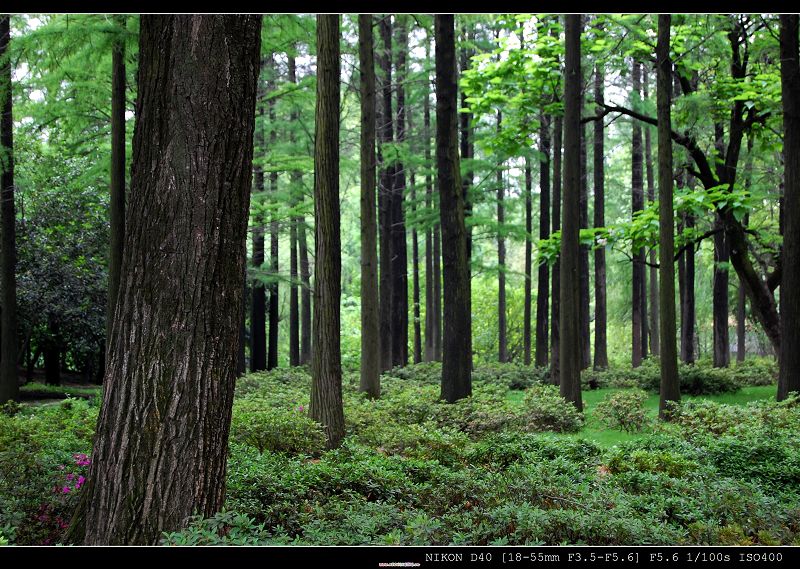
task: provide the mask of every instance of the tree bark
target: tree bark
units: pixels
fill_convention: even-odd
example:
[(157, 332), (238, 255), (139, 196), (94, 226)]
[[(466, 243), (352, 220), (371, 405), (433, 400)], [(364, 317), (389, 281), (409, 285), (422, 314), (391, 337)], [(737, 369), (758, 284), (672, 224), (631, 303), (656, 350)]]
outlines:
[[(267, 369), (266, 291), (263, 281), (255, 278), (252, 283), (252, 293), (250, 323), (250, 367), (251, 373)], [(252, 236), (252, 267), (258, 271), (262, 271), (265, 257), (264, 218), (263, 212), (264, 194), (264, 173), (261, 165), (257, 162), (254, 166), (254, 190), (260, 197), (260, 203), (253, 221)], [(255, 127), (254, 140), (254, 154), (264, 153), (266, 149), (264, 143), (264, 111), (263, 104), (258, 99), (256, 103), (258, 116)], [(266, 68), (268, 60), (264, 59), (261, 64), (262, 70)], [(259, 91), (259, 99), (266, 94)]]
[(314, 347), (312, 357), (312, 379), (310, 416), (325, 427), (328, 448), (338, 448), (345, 434), (342, 395), (342, 379), (340, 337), (341, 263), (339, 175), (340, 91), (340, 30), (339, 15), (317, 15), (317, 87), (315, 129), (315, 174), (314, 179), (316, 276), (314, 286)]
[[(416, 227), (412, 227), (412, 266), (413, 314), (413, 327), (414, 331), (413, 342), (413, 362), (416, 364), (422, 362), (422, 348), (421, 329), (420, 306), (420, 282), (418, 233)], [(410, 175), (412, 213), (416, 213), (416, 190), (415, 177), (412, 171)]]
[[(279, 224), (277, 216), (274, 212), (270, 224), (270, 272), (274, 280), (269, 287), (269, 324), (267, 370), (276, 369), (278, 364), (279, 329), (279, 285), (278, 281), (279, 271)], [(269, 121), (270, 125), (269, 142), (273, 149), (277, 143), (275, 107), (275, 100), (271, 98), (268, 102)], [(278, 184), (278, 172), (273, 170), (270, 174), (270, 194), (273, 200), (277, 200)], [(270, 67), (274, 69), (274, 64)]]
[[(300, 321), (300, 302), (299, 297), (301, 285), (298, 281), (299, 233), (301, 221), (299, 216), (292, 214), (290, 225), (290, 270), (289, 345), (289, 354), (290, 366), (300, 365), (303, 361), (301, 356)], [(302, 198), (300, 183), (301, 172), (293, 169), (290, 173), (290, 206), (295, 210)], [(287, 55), (287, 78), (290, 83), (296, 84), (296, 58), (290, 51)], [(298, 112), (292, 109), (289, 116), (290, 124), (294, 125), (299, 118)], [(290, 129), (289, 135), (290, 143), (294, 148), (295, 140), (294, 132)]]
[[(550, 116), (543, 113), (540, 117), (540, 150), (541, 154), (540, 167), (540, 196), (539, 239), (549, 239), (550, 233)], [(548, 323), (549, 301), (549, 267), (547, 263), (540, 263), (538, 268), (537, 283), (536, 338), (535, 361), (536, 367), (545, 367), (548, 363), (548, 336), (549, 328)], [(531, 242), (526, 240), (526, 268), (530, 269)], [(525, 204), (527, 208), (526, 215), (527, 233), (531, 234), (529, 205)], [(528, 280), (528, 287), (526, 300), (530, 305), (530, 281)], [(529, 167), (526, 171), (526, 177), (529, 177)], [(529, 192), (526, 199), (530, 200)]]
[[(714, 262), (712, 299), (713, 303), (713, 367), (728, 367), (730, 362), (729, 333), (728, 319), (729, 315), (729, 275), (728, 264), (730, 260), (729, 241), (724, 231), (719, 231), (714, 237)], [(723, 161), (726, 153), (723, 127), (721, 123), (715, 123), (715, 147), (718, 160)], [(724, 166), (718, 164), (717, 173), (720, 180), (724, 180), (725, 174)], [(717, 222), (717, 228), (724, 229), (724, 221), (720, 218)]]
[(784, 125), (784, 225), (782, 258), (781, 311), (782, 342), (780, 356), (780, 368), (777, 399), (784, 400), (790, 392), (800, 392), (800, 294), (800, 65), (798, 53), (798, 14), (780, 15), (781, 76)]
[[(424, 362), (437, 361), (437, 347), (439, 347), (440, 329), (440, 300), (436, 298), (440, 285), (438, 279), (439, 257), (434, 255), (434, 239), (438, 237), (438, 224), (434, 223), (432, 227), (426, 232), (425, 245), (426, 266), (425, 279), (425, 288), (426, 309)], [(430, 211), (434, 209), (433, 188), (433, 180), (430, 172), (433, 167), (431, 163), (430, 94), (430, 77), (426, 72), (423, 105), (423, 140), (424, 148), (423, 155), (425, 167), (426, 208)], [(425, 42), (425, 55), (426, 69), (429, 69), (430, 53), (430, 41)]]
[[(632, 254), (633, 258), (632, 273), (632, 367), (639, 367), (646, 354), (647, 335), (645, 330), (646, 326), (646, 316), (644, 304), (646, 300), (646, 286), (645, 279), (644, 248), (635, 248)], [(643, 172), (642, 137), (641, 126), (635, 119), (632, 123), (632, 175), (631, 179), (632, 197), (632, 216), (643, 209), (644, 202), (643, 185)], [(634, 61), (632, 74), (634, 102), (638, 102), (641, 95), (640, 73), (641, 65), (638, 61)]]
[[(125, 60), (125, 36), (121, 34), (114, 42), (112, 49), (111, 151), (110, 192), (110, 230), (109, 278), (106, 320), (106, 344), (109, 339), (118, 295), (125, 229), (125, 165), (126, 161), (125, 134), (126, 79)], [(124, 32), (126, 16), (117, 16)]]
[[(590, 303), (589, 246), (581, 243), (579, 261), (580, 333), (581, 357), (581, 370), (588, 369), (591, 365)], [(580, 127), (580, 229), (588, 228), (588, 169), (586, 125), (582, 123)], [(582, 76), (581, 94), (584, 90), (585, 80)], [(583, 105), (583, 97), (581, 103), (581, 114)]]
[(568, 14), (565, 18), (565, 91), (564, 100), (565, 108), (563, 125), (564, 131), (564, 188), (560, 259), (560, 342), (559, 346), (560, 370), (560, 392), (563, 397), (574, 404), (579, 411), (583, 409), (580, 383), (581, 359), (579, 270), (580, 244), (579, 238), (580, 226), (580, 193), (581, 83), (582, 79), (581, 68), (580, 38), (582, 27), (582, 15)]
[[(594, 250), (595, 290), (595, 340), (594, 369), (608, 369), (607, 332), (607, 299), (606, 276), (606, 262), (605, 247), (599, 247)], [(605, 171), (604, 166), (605, 150), (604, 146), (605, 138), (604, 125), (602, 120), (594, 122), (593, 172), (594, 178), (594, 227), (605, 227), (604, 209), (605, 205)], [(594, 88), (595, 100), (602, 102), (604, 98), (605, 71), (603, 62), (596, 62), (595, 67)]]
[(0, 311), (0, 404), (19, 398), (19, 386), (17, 370), (17, 349), (16, 262), (16, 221), (14, 175), (13, 110), (11, 59), (8, 52), (11, 37), (10, 32), (10, 15), (1, 15), (0, 20), (0, 170), (0, 218), (2, 237), (2, 251), (0, 251), (0, 286), (2, 290), (2, 311)]
[[(559, 366), (560, 360), (559, 350), (560, 346), (560, 270), (561, 264), (559, 256), (552, 267), (551, 306), (551, 356), (550, 377), (552, 384), (560, 385), (560, 370)], [(553, 146), (553, 168), (552, 227), (553, 232), (559, 231), (561, 226), (561, 208), (562, 198), (561, 194), (562, 182), (562, 148), (563, 116), (557, 115), (554, 121)]]
[[(658, 261), (656, 252), (656, 248), (651, 248), (649, 255), (649, 277), (648, 281), (649, 303), (649, 326), (648, 324), (650, 352), (656, 357), (660, 354), (659, 292), (659, 277), (657, 265)], [(644, 132), (645, 150), (644, 154), (648, 202), (652, 203), (655, 199), (654, 171), (652, 157), (651, 130), (650, 125), (644, 125)], [(647, 66), (642, 66), (642, 73), (643, 95), (645, 101), (649, 99), (649, 84)]]
[(444, 310), (443, 357), (441, 387), (441, 398), (450, 403), (471, 395), (471, 339), (467, 237), (463, 188), (461, 184), (458, 149), (457, 90), (454, 26), (454, 15), (438, 14), (434, 16), (435, 38), (436, 86), (436, 133), (437, 183), (440, 200), (440, 216), (443, 245), (442, 249), (444, 286), (448, 293), (444, 298)]
[(85, 544), (156, 544), (163, 532), (179, 529), (195, 514), (209, 517), (222, 508), (239, 328), (243, 307), (241, 288), (244, 273), (256, 94), (259, 66), (261, 16), (145, 15), (141, 17), (136, 128), (134, 136), (131, 199), (127, 214), (120, 300), (112, 331), (104, 392), (84, 498), (85, 516), (76, 515), (71, 536), (85, 534)]
[(657, 71), (658, 156), (659, 188), (659, 258), (664, 261), (659, 265), (660, 345), (660, 393), (659, 414), (662, 419), (669, 416), (668, 401), (680, 401), (680, 385), (677, 362), (676, 325), (674, 271), (674, 234), (673, 178), (671, 131), (671, 86), (670, 35), (671, 15), (662, 13), (658, 18), (658, 38), (656, 51)]
[(375, 151), (376, 129), (376, 86), (374, 66), (373, 16), (361, 13), (358, 17), (359, 41), (359, 57), (361, 108), (361, 299), (361, 342), (360, 391), (366, 392), (372, 399), (380, 396), (380, 346), (376, 340), (379, 336), (379, 302), (376, 213), (376, 155)]
[[(466, 286), (467, 290), (468, 314), (471, 314), (471, 263), (473, 247), (472, 232), (472, 227), (466, 220), (472, 216), (473, 203), (470, 195), (473, 184), (474, 173), (471, 162), (475, 155), (474, 142), (474, 133), (472, 125), (473, 116), (471, 112), (459, 113), (460, 127), (460, 141), (461, 161), (467, 160), (467, 166), (461, 181), (463, 196), (467, 246), (467, 270), (468, 278)], [(469, 30), (465, 26), (463, 33), (464, 45), (460, 54), (460, 67), (462, 73), (467, 70), (474, 50), (467, 47), (470, 40)], [(466, 93), (461, 91), (461, 107), (467, 109), (469, 106)], [(470, 366), (472, 364), (472, 337), (470, 329), (469, 340)]]
[[(532, 308), (532, 241), (533, 237), (532, 230), (532, 175), (530, 157), (526, 156), (524, 172), (525, 178), (525, 218), (526, 230), (525, 253), (525, 272), (523, 322), (523, 339), (524, 365), (530, 365), (532, 361), (532, 340), (531, 336)], [(537, 300), (537, 318), (538, 316), (538, 298)], [(538, 320), (537, 322), (537, 340), (538, 338)], [(550, 330), (546, 327), (545, 334)]]
[[(507, 339), (506, 304), (505, 269), (506, 256), (505, 241), (503, 234), (503, 228), (505, 215), (504, 208), (504, 189), (502, 173), (503, 164), (499, 163), (496, 171), (497, 197), (497, 220), (498, 226), (497, 243), (498, 265), (498, 362), (503, 363), (508, 360)], [(498, 109), (496, 125), (498, 136), (501, 130), (502, 114)]]

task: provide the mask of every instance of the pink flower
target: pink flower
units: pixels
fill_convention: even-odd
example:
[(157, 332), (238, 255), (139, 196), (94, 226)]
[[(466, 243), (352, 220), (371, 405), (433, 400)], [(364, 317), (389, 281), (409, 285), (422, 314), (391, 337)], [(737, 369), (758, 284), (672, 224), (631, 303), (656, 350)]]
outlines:
[(62, 489), (62, 493), (65, 494), (69, 493), (70, 492), (70, 488), (68, 486), (64, 486)]
[(74, 475), (73, 473), (69, 473), (66, 475), (66, 479), (69, 481), (72, 481), (74, 479)]
[(303, 405), (299, 405), (297, 409), (299, 412), (303, 412), (304, 411), (304, 407)]

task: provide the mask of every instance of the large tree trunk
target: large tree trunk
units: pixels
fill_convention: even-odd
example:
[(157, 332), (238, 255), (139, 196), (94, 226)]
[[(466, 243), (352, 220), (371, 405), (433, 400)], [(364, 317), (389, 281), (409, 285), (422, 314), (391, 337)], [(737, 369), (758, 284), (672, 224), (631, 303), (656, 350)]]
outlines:
[[(253, 372), (265, 370), (267, 366), (266, 298), (265, 286), (262, 280), (256, 278), (252, 283), (252, 293), (250, 323), (250, 344), (251, 348), (250, 369)], [(254, 219), (252, 231), (252, 266), (258, 271), (262, 271), (265, 257), (264, 218), (260, 204)], [(265, 153), (264, 138), (264, 113), (263, 104), (257, 100), (257, 111), (259, 120), (256, 122), (254, 138), (254, 154)], [(257, 162), (254, 166), (254, 190), (260, 197), (259, 202), (264, 200), (264, 174), (262, 166)], [(264, 59), (262, 63), (262, 69), (266, 68), (268, 60)], [(259, 90), (259, 99), (265, 94)]]
[[(650, 352), (655, 356), (660, 355), (659, 292), (657, 260), (656, 248), (651, 248), (649, 255), (649, 277), (648, 281), (649, 311), (649, 323), (648, 327)], [(650, 125), (645, 125), (644, 130), (645, 149), (644, 155), (647, 190), (647, 198), (650, 203), (654, 202), (655, 196), (654, 171), (652, 157), (651, 129)], [(649, 98), (649, 84), (647, 66), (642, 66), (643, 97), (646, 102)]]
[[(560, 320), (560, 259), (556, 259), (552, 267), (551, 306), (551, 354), (550, 379), (553, 384), (560, 385), (560, 371), (559, 367), (560, 357), (559, 353), (560, 343), (560, 332), (559, 328)], [(552, 231), (556, 232), (560, 230), (561, 224), (562, 182), (562, 148), (563, 116), (557, 115), (554, 121), (553, 146)]]
[[(497, 242), (498, 264), (498, 361), (502, 363), (508, 361), (507, 338), (505, 268), (506, 257), (505, 240), (503, 234), (504, 216), (504, 189), (502, 173), (503, 164), (499, 163), (496, 171), (497, 195), (497, 217), (498, 229)], [(498, 109), (496, 127), (499, 135), (502, 122), (502, 113)]]
[[(407, 250), (404, 210), (404, 195), (406, 188), (406, 175), (404, 164), (398, 161), (394, 166), (394, 180), (390, 205), (391, 241), (392, 264), (391, 268), (392, 290), (391, 310), (392, 316), (392, 366), (405, 366), (408, 362), (408, 331), (409, 325)], [(397, 144), (402, 147), (406, 139), (406, 114), (405, 101), (406, 55), (408, 47), (408, 33), (405, 24), (405, 15), (395, 15), (397, 32), (396, 89), (397, 94), (396, 139)]]
[(345, 434), (342, 395), (342, 379), (340, 337), (341, 261), (339, 174), (340, 88), (340, 30), (339, 15), (317, 15), (317, 87), (315, 129), (315, 174), (314, 179), (316, 276), (314, 286), (314, 347), (312, 357), (312, 379), (310, 416), (325, 427), (328, 448), (339, 447)]
[[(244, 271), (261, 24), (261, 16), (177, 16), (145, 15), (141, 17), (136, 128), (133, 143), (131, 201), (128, 209), (119, 306), (113, 326), (106, 372), (107, 381), (98, 422), (87, 485), (84, 490), (86, 544), (156, 544), (163, 532), (180, 528), (194, 515), (211, 516), (222, 507), (240, 320), (243, 309), (241, 290)], [(77, 515), (72, 536), (80, 534), (81, 517)]]
[(780, 361), (780, 369), (777, 399), (784, 400), (790, 392), (800, 392), (800, 315), (800, 65), (798, 51), (798, 14), (780, 15), (781, 24), (780, 35), (782, 95), (784, 116), (784, 234), (782, 256), (781, 307), (780, 315), (782, 331)]
[[(581, 361), (581, 370), (587, 369), (591, 364), (590, 306), (590, 294), (589, 245), (580, 244), (579, 269), (580, 323)], [(587, 125), (582, 123), (580, 127), (580, 229), (588, 228), (588, 175), (587, 138), (586, 133)], [(585, 84), (584, 78), (582, 78), (582, 91)]]
[[(646, 300), (645, 266), (644, 261), (645, 257), (644, 248), (639, 248), (632, 252), (633, 261), (632, 266), (632, 363), (633, 367), (638, 367), (646, 355), (646, 343), (647, 345), (645, 304)], [(641, 125), (635, 119), (632, 123), (632, 175), (631, 179), (632, 197), (632, 216), (643, 209), (643, 167), (642, 136)], [(641, 94), (640, 75), (641, 64), (634, 60), (632, 74), (634, 101), (638, 100)]]
[(366, 392), (369, 397), (375, 398), (380, 396), (380, 348), (377, 340), (379, 332), (379, 320), (378, 311), (379, 303), (376, 212), (376, 173), (375, 132), (376, 86), (374, 64), (373, 16), (361, 13), (358, 17), (359, 35), (359, 56), (361, 111), (361, 293), (361, 342), (360, 391)]
[[(523, 319), (523, 348), (525, 365), (531, 365), (532, 347), (531, 329), (532, 315), (532, 241), (533, 237), (532, 230), (532, 175), (530, 157), (526, 156), (524, 169), (525, 183), (525, 216), (526, 232), (524, 269), (525, 273)], [(538, 316), (538, 298), (537, 300), (537, 318)], [(537, 340), (538, 338), (538, 320), (537, 322)], [(545, 333), (550, 329), (546, 328)]]
[[(659, 413), (662, 418), (666, 418), (669, 412), (667, 401), (680, 401), (680, 386), (677, 363), (675, 294), (674, 273), (674, 226), (672, 148), (671, 137), (671, 89), (670, 32), (671, 16), (661, 14), (658, 18), (658, 39), (656, 51), (657, 69), (658, 158), (659, 188), (659, 258), (663, 260), (659, 267), (660, 288), (659, 292), (660, 316), (660, 396)], [(650, 309), (655, 310), (655, 304)]]
[[(109, 277), (106, 319), (106, 344), (109, 340), (119, 288), (125, 229), (125, 170), (126, 158), (125, 131), (126, 81), (125, 58), (125, 41), (123, 33), (114, 42), (112, 49), (111, 153), (110, 190), (110, 216)], [(118, 16), (119, 22), (124, 32), (126, 16)]]
[(10, 38), (10, 16), (4, 14), (0, 19), (0, 119), (0, 152), (3, 158), (0, 162), (0, 219), (2, 235), (2, 250), (0, 254), (0, 288), (2, 288), (2, 310), (0, 314), (0, 404), (10, 400), (16, 400), (19, 395), (17, 368), (17, 319), (16, 296), (16, 215), (15, 208), (12, 79), (11, 59), (8, 53)]
[(436, 78), (436, 133), (437, 183), (440, 200), (444, 288), (449, 292), (444, 298), (443, 359), (441, 385), (441, 398), (450, 403), (471, 395), (471, 322), (469, 307), (469, 278), (464, 196), (461, 184), (458, 149), (456, 60), (455, 56), (454, 15), (434, 15)]
[(394, 115), (392, 109), (392, 70), (391, 47), (392, 43), (391, 16), (387, 15), (380, 19), (379, 25), (383, 45), (378, 59), (381, 72), (380, 85), (381, 99), (376, 111), (378, 141), (377, 160), (380, 166), (379, 179), (379, 230), (380, 234), (379, 253), (380, 272), (379, 277), (379, 309), (381, 364), (381, 371), (391, 369), (393, 362), (393, 341), (396, 325), (392, 314), (393, 284), (391, 209), (393, 197), (394, 173), (393, 164), (389, 157), (384, 154), (384, 147), (392, 144), (394, 140)]
[[(605, 247), (597, 247), (594, 252), (595, 288), (595, 340), (594, 369), (606, 369), (608, 365), (607, 336), (607, 309), (606, 264)], [(594, 122), (593, 143), (594, 209), (593, 227), (605, 227), (604, 211), (605, 203), (605, 179), (604, 160), (605, 156), (604, 141), (605, 134), (603, 120)], [(603, 62), (598, 62), (595, 66), (594, 88), (595, 100), (602, 103), (604, 99), (604, 91), (605, 71)]]
[(559, 347), (560, 369), (560, 394), (575, 405), (579, 412), (583, 409), (580, 379), (582, 356), (580, 332), (579, 258), (580, 254), (580, 183), (581, 83), (582, 79), (581, 70), (580, 36), (582, 29), (582, 16), (577, 14), (567, 14), (565, 18), (565, 39), (564, 152), (564, 188), (560, 259), (560, 343)]
[[(540, 117), (540, 150), (541, 154), (540, 167), (540, 206), (539, 239), (548, 239), (550, 235), (550, 116), (543, 113)], [(540, 263), (538, 269), (537, 292), (536, 333), (535, 366), (544, 367), (548, 362), (548, 336), (549, 328), (548, 324), (549, 302), (549, 267), (547, 263)], [(530, 263), (530, 241), (526, 241), (526, 268)], [(529, 208), (526, 213), (527, 233), (531, 234)], [(526, 172), (526, 177), (529, 176), (529, 168)], [(527, 200), (531, 199), (529, 191)], [(528, 281), (528, 295), (530, 286)], [(526, 299), (530, 303), (529, 295)]]

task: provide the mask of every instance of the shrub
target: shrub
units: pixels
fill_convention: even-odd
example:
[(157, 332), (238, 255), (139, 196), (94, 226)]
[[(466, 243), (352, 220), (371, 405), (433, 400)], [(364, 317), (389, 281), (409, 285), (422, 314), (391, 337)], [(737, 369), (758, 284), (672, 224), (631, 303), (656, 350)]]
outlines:
[(324, 448), (326, 440), (322, 426), (308, 416), (303, 404), (292, 409), (270, 407), (268, 403), (258, 398), (248, 398), (235, 401), (231, 426), (231, 439), (235, 442), (252, 446), (262, 453), (265, 451), (282, 452), (293, 454), (315, 454), (321, 452)]
[(185, 546), (199, 545), (206, 546), (229, 545), (274, 545), (286, 542), (273, 539), (270, 533), (265, 529), (264, 524), (257, 524), (251, 517), (233, 512), (222, 511), (209, 518), (203, 519), (201, 515), (194, 517), (186, 528), (177, 532), (164, 532), (160, 544), (164, 545)]
[(535, 385), (526, 391), (523, 404), (522, 426), (524, 430), (541, 431), (549, 430), (559, 432), (577, 432), (583, 427), (583, 415), (577, 410), (573, 404), (567, 401), (560, 395), (557, 387), (552, 385)]
[(644, 404), (648, 397), (647, 392), (639, 389), (634, 389), (615, 392), (609, 395), (595, 407), (595, 415), (602, 421), (611, 428), (618, 428), (628, 432), (641, 431), (647, 421), (647, 416)]
[(689, 460), (680, 454), (664, 450), (660, 451), (637, 449), (633, 450), (623, 449), (618, 449), (608, 457), (607, 466), (611, 473), (617, 473), (631, 471), (658, 473), (663, 473), (676, 479), (682, 477), (688, 472), (692, 471), (698, 467), (697, 463)]

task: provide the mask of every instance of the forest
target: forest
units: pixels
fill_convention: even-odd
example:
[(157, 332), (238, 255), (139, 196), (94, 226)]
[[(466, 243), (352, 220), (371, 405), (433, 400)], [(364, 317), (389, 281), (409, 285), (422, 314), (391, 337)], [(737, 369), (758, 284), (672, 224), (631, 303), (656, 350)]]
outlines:
[(797, 14), (64, 14), (0, 14), (0, 545), (800, 545), (800, 46)]

